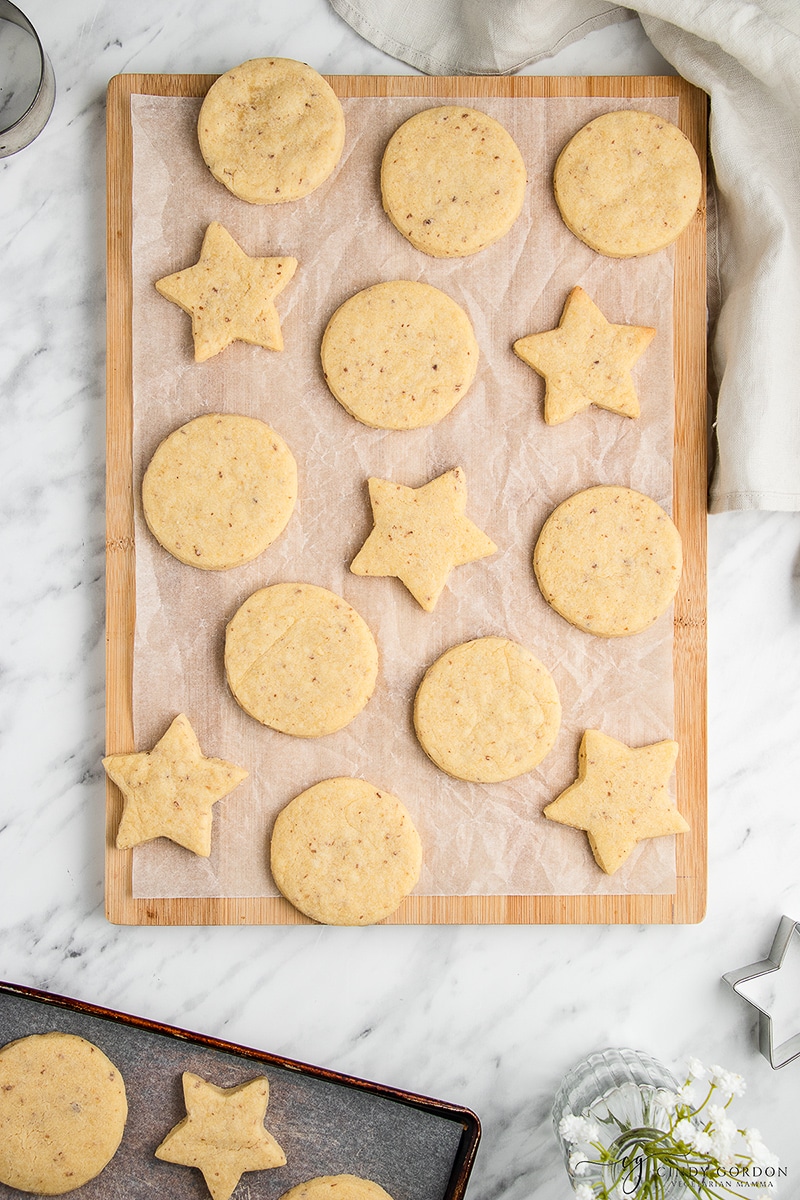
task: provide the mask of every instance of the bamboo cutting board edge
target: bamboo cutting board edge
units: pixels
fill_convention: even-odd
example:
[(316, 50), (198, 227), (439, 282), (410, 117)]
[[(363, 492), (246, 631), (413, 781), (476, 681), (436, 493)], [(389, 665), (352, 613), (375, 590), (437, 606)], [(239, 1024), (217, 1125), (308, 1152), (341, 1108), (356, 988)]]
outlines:
[[(684, 569), (674, 613), (675, 736), (681, 747), (676, 773), (678, 803), (692, 830), (677, 839), (677, 889), (670, 895), (408, 897), (386, 924), (642, 924), (699, 922), (705, 914), (707, 834), (706, 666), (706, 507), (707, 503), (705, 205), (676, 244), (674, 310), (675, 433), (673, 514), (684, 545)], [(107, 92), (107, 207), (106, 738), (107, 754), (134, 750), (132, 699), (135, 610), (135, 555), (132, 464), (132, 145), (130, 95), (203, 96), (217, 75), (129, 75), (112, 77)], [(678, 125), (694, 144), (705, 169), (708, 97), (679, 76), (558, 77), (554, 76), (326, 76), (340, 97), (409, 96), (465, 97), (498, 96), (603, 96), (621, 98), (676, 96), (679, 101)], [(106, 917), (113, 923), (143, 925), (311, 924), (282, 898), (133, 899), (132, 891), (132, 851), (119, 851), (113, 842), (123, 806), (118, 788), (106, 780)]]

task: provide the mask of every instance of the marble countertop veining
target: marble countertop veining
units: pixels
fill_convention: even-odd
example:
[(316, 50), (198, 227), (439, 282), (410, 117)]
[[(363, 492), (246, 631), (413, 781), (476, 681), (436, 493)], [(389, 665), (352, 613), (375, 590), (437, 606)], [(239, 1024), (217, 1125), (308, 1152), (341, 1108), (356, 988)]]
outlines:
[[(24, 0), (56, 69), (58, 93), (52, 120), (33, 146), (0, 163), (0, 535), (3, 586), (0, 603), (0, 976), (470, 1106), (481, 1118), (484, 1136), (468, 1194), (478, 1200), (559, 1200), (570, 1192), (550, 1127), (549, 1110), (560, 1076), (585, 1053), (608, 1044), (637, 1046), (678, 1067), (690, 1054), (741, 1072), (749, 1083), (736, 1115), (759, 1130), (790, 1171), (784, 1195), (800, 1195), (800, 1149), (796, 1138), (800, 1061), (774, 1073), (758, 1052), (753, 1012), (720, 981), (721, 974), (767, 955), (780, 915), (800, 916), (800, 686), (800, 515), (727, 513), (709, 518), (709, 904), (703, 923), (686, 927), (117, 928), (103, 916), (104, 574), (104, 106), (106, 81), (117, 72), (216, 72), (262, 52), (298, 57), (329, 73), (408, 73), (409, 69), (365, 43), (320, 0), (207, 0), (202, 6), (181, 0)], [(655, 73), (668, 70), (634, 20), (596, 33), (535, 69), (549, 73)]]

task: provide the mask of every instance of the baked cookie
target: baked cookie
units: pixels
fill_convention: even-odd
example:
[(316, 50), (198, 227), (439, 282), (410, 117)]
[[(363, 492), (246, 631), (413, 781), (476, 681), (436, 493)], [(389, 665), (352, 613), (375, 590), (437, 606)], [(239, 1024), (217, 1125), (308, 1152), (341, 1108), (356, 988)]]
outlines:
[(422, 854), (419, 836), (405, 807), (396, 797), (362, 780), (342, 777), (323, 781), (295, 797), (277, 816), (271, 840), (271, 870), (278, 889), (297, 909), (318, 922), (333, 925), (370, 925), (389, 916), (418, 882)]
[(484, 113), (465, 106), (449, 105), (423, 110), (407, 120), (393, 135), (386, 146), (381, 165), (381, 186), (383, 207), (393, 224), (416, 248), (436, 257), (462, 257), (478, 252), (506, 235), (521, 211), (527, 182), (525, 165), (514, 139), (500, 123)]
[(647, 112), (622, 110), (601, 115), (588, 123), (571, 138), (558, 157), (554, 172), (554, 196), (566, 226), (581, 240), (600, 253), (613, 257), (631, 257), (652, 253), (672, 244), (690, 223), (700, 203), (702, 191), (702, 171), (696, 151), (686, 136), (667, 119)]
[(301, 737), (316, 737), (342, 730), (361, 711), (372, 694), (377, 677), (378, 655), (376, 643), (366, 623), (344, 599), (322, 587), (300, 583), (283, 583), (256, 591), (243, 603), (227, 626), (225, 645), (225, 670), (231, 691), (242, 708), (261, 723), (279, 731)]
[(341, 104), (327, 81), (307, 64), (284, 58), (261, 58), (249, 60), (219, 77), (209, 90), (201, 107), (197, 125), (200, 151), (214, 178), (240, 199), (256, 204), (273, 204), (299, 199), (314, 191), (330, 176), (340, 159), (344, 144), (345, 122)]
[(501, 637), (484, 637), (456, 646), (444, 654), (428, 669), (416, 694), (413, 717), (417, 736), (425, 752), (438, 767), (457, 779), (485, 783), (511, 779), (533, 769), (553, 748), (560, 724), (561, 708), (555, 684), (547, 669), (522, 645)]
[(361, 291), (342, 304), (331, 317), (322, 339), (321, 356), (326, 383), (334, 396), (352, 416), (368, 426), (396, 430), (412, 429), (437, 423), (462, 399), (474, 378), (478, 360), (478, 348), (470, 320), (462, 308), (447, 295), (429, 284), (402, 280), (378, 284)]
[(113, 1063), (97, 1046), (73, 1034), (54, 1032), (26, 1036), (0, 1048), (0, 1182), (19, 1191), (56, 1196), (78, 1188), (98, 1175), (112, 1159), (121, 1141), (127, 1117), (127, 1102), (124, 1081)]
[(467, 495), (463, 470), (456, 467), (417, 489), (375, 478), (368, 481), (375, 527), (351, 564), (351, 571), (357, 575), (399, 578), (425, 611), (432, 611), (444, 587), (451, 569), (495, 553), (497, 546), (464, 515)]
[(238, 415), (209, 414), (194, 419), (171, 433), (157, 448), (144, 474), (142, 485), (143, 513), (148, 526), (161, 545), (182, 563), (209, 570), (223, 570), (247, 563), (262, 553), (283, 531), (293, 511), (297, 495), (297, 469), (293, 455), (279, 435), (259, 419)]
[(212, 806), (235, 788), (249, 774), (243, 768), (224, 760), (204, 757), (188, 718), (180, 713), (151, 751), (107, 756), (102, 761), (107, 774), (123, 793), (124, 807), (116, 842), (118, 848), (127, 849), (162, 835), (200, 856), (208, 857), (211, 849)]
[(219, 1087), (192, 1073), (186, 1072), (181, 1076), (187, 1116), (170, 1131), (154, 1152), (159, 1160), (200, 1169), (213, 1200), (229, 1200), (243, 1173), (285, 1166), (286, 1157), (276, 1140), (263, 1126), (269, 1097), (269, 1082), (263, 1075), (234, 1087)]
[(600, 485), (575, 494), (560, 504), (546, 520), (535, 546), (533, 565), (542, 595), (559, 614), (582, 631), (605, 637), (628, 636), (648, 628), (668, 607), (677, 592), (682, 568), (681, 536), (667, 513), (650, 498), (627, 487)]
[(298, 265), (296, 259), (289, 257), (249, 257), (220, 223), (212, 222), (207, 228), (198, 263), (158, 280), (154, 284), (161, 295), (176, 304), (191, 316), (195, 362), (205, 361), (238, 340), (276, 351), (283, 350), (283, 337), (274, 300), (292, 278)]
[(678, 753), (678, 743), (668, 740), (633, 749), (597, 730), (587, 730), (583, 735), (579, 751), (579, 774), (577, 780), (544, 809), (545, 818), (586, 831), (595, 860), (604, 872), (611, 875), (622, 865), (640, 841), (669, 834), (688, 832), (689, 826), (669, 796), (668, 784)]
[(561, 423), (592, 405), (632, 418), (639, 417), (639, 402), (631, 375), (631, 367), (649, 344), (656, 332), (654, 328), (611, 324), (582, 288), (576, 286), (570, 291), (557, 329), (529, 335), (514, 342), (514, 353), (545, 379), (544, 420), (551, 425)]
[(283, 1195), (279, 1200), (393, 1200), (386, 1191), (377, 1184), (366, 1179), (347, 1174), (319, 1177), (295, 1186)]

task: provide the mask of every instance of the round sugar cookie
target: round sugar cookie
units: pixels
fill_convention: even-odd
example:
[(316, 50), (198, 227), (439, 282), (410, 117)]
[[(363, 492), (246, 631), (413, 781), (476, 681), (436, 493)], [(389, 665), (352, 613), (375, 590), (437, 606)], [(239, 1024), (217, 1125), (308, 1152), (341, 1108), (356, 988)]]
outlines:
[(487, 114), (465, 106), (449, 105), (423, 110), (407, 120), (390, 138), (381, 161), (381, 184), (383, 207), (393, 224), (416, 248), (436, 257), (463, 257), (480, 251), (506, 235), (521, 211), (527, 182), (525, 164), (514, 140), (502, 125)]
[(651, 498), (627, 487), (600, 485), (575, 494), (560, 504), (545, 522), (534, 549), (534, 570), (543, 596), (557, 612), (576, 627), (598, 636), (611, 637), (633, 635), (649, 627), (667, 608), (677, 592), (682, 568), (681, 536), (667, 513)]
[(553, 747), (560, 726), (561, 708), (555, 684), (547, 669), (524, 646), (502, 637), (485, 637), (455, 646), (430, 666), (417, 691), (414, 708), (414, 725), (424, 751), (439, 768), (458, 779), (486, 783), (508, 780), (533, 769)]
[(407, 810), (397, 798), (361, 779), (341, 777), (325, 780), (295, 797), (277, 816), (271, 840), (271, 870), (278, 889), (297, 909), (318, 922), (333, 925), (370, 925), (391, 915), (419, 879), (422, 855), (420, 839)]
[(577, 132), (562, 150), (554, 170), (554, 194), (564, 222), (577, 237), (599, 253), (613, 257), (631, 257), (653, 253), (673, 243), (693, 218), (701, 199), (702, 172), (696, 151), (686, 136), (672, 122), (651, 113), (623, 110), (600, 115)]
[(373, 285), (349, 298), (333, 314), (322, 337), (321, 356), (324, 375), (330, 391), (350, 414), (367, 426), (395, 430), (408, 430), (437, 423), (454, 408), (474, 380), (478, 359), (478, 347), (468, 315), (454, 300), (433, 286), (424, 283), (400, 280)]
[(273, 204), (299, 199), (311, 193), (328, 178), (340, 160), (344, 144), (345, 122), (341, 104), (328, 82), (309, 65), (287, 58), (260, 58), (247, 61), (219, 77), (209, 90), (201, 106), (197, 126), (200, 151), (214, 178), (240, 199), (256, 204)]
[(349, 1174), (318, 1177), (295, 1186), (281, 1196), (279, 1200), (392, 1200), (391, 1196), (379, 1185), (369, 1180)]
[(119, 1147), (127, 1117), (127, 1103), (124, 1083), (118, 1070), (99, 1048), (79, 1036), (58, 1032), (26, 1036), (0, 1048), (0, 1183), (25, 1192), (56, 1196), (74, 1190), (97, 1176), (110, 1161)]
[(256, 591), (242, 604), (227, 626), (225, 644), (225, 671), (231, 691), (242, 708), (261, 723), (279, 731), (301, 737), (316, 737), (342, 730), (363, 708), (372, 694), (377, 677), (378, 655), (376, 643), (365, 621), (343, 598), (319, 586), (285, 582)]
[(194, 419), (171, 433), (157, 448), (145, 473), (142, 485), (143, 512), (148, 526), (160, 544), (181, 562), (208, 570), (225, 570), (250, 561), (263, 552), (283, 531), (293, 511), (297, 494), (297, 471), (294, 457), (284, 441), (269, 426), (255, 418), (237, 415), (207, 414)]

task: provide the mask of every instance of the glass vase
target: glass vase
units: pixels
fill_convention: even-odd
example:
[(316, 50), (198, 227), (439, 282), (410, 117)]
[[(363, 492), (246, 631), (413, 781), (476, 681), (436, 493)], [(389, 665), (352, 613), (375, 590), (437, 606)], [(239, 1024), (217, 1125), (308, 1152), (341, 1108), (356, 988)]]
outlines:
[[(553, 1110), (553, 1124), (573, 1188), (582, 1182), (594, 1187), (602, 1183), (611, 1196), (633, 1200), (643, 1196), (657, 1196), (663, 1200), (678, 1200), (690, 1194), (679, 1175), (650, 1163), (640, 1151), (642, 1145), (668, 1127), (670, 1115), (659, 1099), (660, 1091), (675, 1093), (679, 1086), (671, 1071), (647, 1054), (636, 1050), (609, 1048), (590, 1055), (575, 1066), (563, 1079), (556, 1095)], [(603, 1166), (582, 1160), (581, 1148), (567, 1141), (559, 1132), (560, 1119), (567, 1113), (591, 1119), (600, 1130), (599, 1142), (611, 1152), (611, 1165)], [(660, 1171), (658, 1182), (653, 1179), (653, 1171)], [(597, 1153), (589, 1150), (586, 1157), (593, 1156)]]

